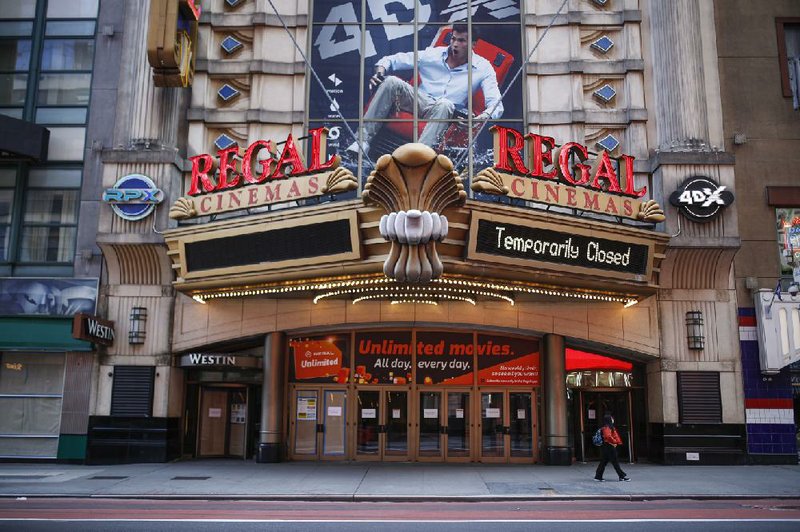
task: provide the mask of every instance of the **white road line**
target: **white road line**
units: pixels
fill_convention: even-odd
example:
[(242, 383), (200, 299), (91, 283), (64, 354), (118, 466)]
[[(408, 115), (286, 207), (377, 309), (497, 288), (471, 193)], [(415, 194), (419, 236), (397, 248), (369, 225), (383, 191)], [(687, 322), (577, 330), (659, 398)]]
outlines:
[(412, 524), (435, 523), (569, 523), (676, 523), (753, 522), (800, 522), (800, 518), (794, 519), (789, 518), (785, 519), (766, 518), (730, 519), (725, 518), (715, 519), (661, 519), (657, 518), (647, 519), (473, 519), (454, 520), (450, 519), (432, 520), (378, 519), (262, 519), (144, 519), (111, 518), (107, 519), (97, 518), (0, 518), (0, 523), (21, 521), (28, 522), (155, 522), (220, 523), (336, 523), (359, 524), (382, 523), (408, 523)]

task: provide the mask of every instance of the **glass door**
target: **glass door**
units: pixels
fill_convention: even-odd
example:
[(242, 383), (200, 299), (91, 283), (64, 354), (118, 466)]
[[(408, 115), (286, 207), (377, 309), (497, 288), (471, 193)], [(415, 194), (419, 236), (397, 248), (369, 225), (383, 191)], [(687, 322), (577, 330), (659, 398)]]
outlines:
[(407, 389), (395, 389), (363, 388), (359, 387), (355, 392), (355, 417), (356, 443), (355, 456), (357, 460), (409, 460), (409, 438), (410, 426), (408, 402), (409, 393)]
[(447, 461), (470, 461), (472, 445), (471, 441), (473, 432), (474, 422), (471, 416), (472, 412), (471, 403), (471, 391), (453, 391), (447, 390), (446, 395), (447, 399), (446, 424), (445, 434), (446, 438), (445, 450)]
[(538, 457), (536, 407), (536, 396), (533, 390), (518, 391), (512, 390), (482, 390), (480, 397), (480, 457), (482, 462), (534, 462)]
[(488, 462), (502, 462), (506, 460), (507, 451), (506, 444), (505, 407), (507, 403), (506, 392), (499, 390), (493, 391), (481, 391), (480, 396), (480, 453), (481, 461)]
[(320, 391), (316, 389), (297, 389), (293, 387), (290, 418), (290, 457), (295, 460), (317, 460), (319, 452), (317, 433), (317, 414)]
[(381, 391), (377, 389), (360, 389), (356, 390), (355, 412), (356, 420), (355, 424), (356, 432), (356, 459), (363, 460), (380, 460), (382, 456), (381, 441)]
[(384, 423), (385, 431), (385, 438), (384, 459), (389, 460), (395, 459), (400, 460), (407, 460), (409, 456), (409, 430), (411, 426), (409, 415), (409, 392), (405, 390), (385, 390), (385, 413), (386, 419)]
[(591, 440), (596, 430), (603, 425), (603, 419), (606, 414), (613, 414), (616, 428), (624, 443), (617, 448), (619, 460), (632, 462), (632, 443), (634, 435), (630, 421), (630, 391), (614, 391), (580, 390), (579, 404), (581, 409), (581, 436), (583, 444), (582, 448), (583, 452), (582, 461), (600, 460), (600, 448), (593, 445)]
[(509, 423), (508, 427), (509, 443), (509, 460), (515, 462), (532, 462), (537, 458), (535, 406), (535, 393), (528, 391), (508, 391), (508, 398), (509, 409), (508, 414)]
[(426, 391), (418, 392), (418, 456), (420, 460), (431, 460), (440, 461), (443, 456), (443, 432), (442, 391)]
[(294, 460), (341, 460), (347, 458), (347, 433), (346, 390), (315, 389), (293, 388), (290, 421), (290, 458)]
[(347, 411), (346, 404), (347, 394), (346, 390), (323, 390), (322, 412), (321, 453), (321, 460), (344, 460), (347, 456)]

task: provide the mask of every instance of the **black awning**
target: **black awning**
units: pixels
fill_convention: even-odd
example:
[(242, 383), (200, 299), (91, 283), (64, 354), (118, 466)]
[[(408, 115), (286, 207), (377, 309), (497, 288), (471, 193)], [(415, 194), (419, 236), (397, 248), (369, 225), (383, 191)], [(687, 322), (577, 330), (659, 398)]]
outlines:
[(50, 133), (48, 129), (39, 125), (3, 115), (0, 115), (0, 160), (5, 156), (28, 158), (39, 162), (47, 160)]

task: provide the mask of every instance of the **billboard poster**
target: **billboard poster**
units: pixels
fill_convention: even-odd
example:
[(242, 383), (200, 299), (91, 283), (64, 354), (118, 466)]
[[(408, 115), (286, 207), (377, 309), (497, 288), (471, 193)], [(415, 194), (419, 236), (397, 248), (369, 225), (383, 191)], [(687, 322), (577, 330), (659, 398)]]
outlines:
[(95, 314), (98, 288), (98, 279), (92, 278), (81, 279), (71, 278), (0, 278), (0, 315), (9, 316), (23, 315), (40, 316), (73, 316), (78, 313)]
[(355, 339), (355, 366), (353, 380), (358, 384), (406, 385), (412, 381), (412, 344), (410, 331), (381, 331), (357, 333)]
[(475, 350), (477, 355), (478, 375), (478, 385), (489, 386), (495, 385), (512, 386), (538, 386), (540, 382), (540, 348), (538, 340), (492, 335), (479, 334)]
[(416, 383), (420, 385), (452, 385), (473, 386), (473, 364), (474, 356), (473, 335), (469, 333), (460, 333), (429, 331), (418, 331), (416, 338)]
[[(477, 136), (472, 155), (474, 168), (491, 166), (493, 141), (488, 127), (497, 123), (521, 129), (523, 120), (522, 76), (514, 79), (523, 62), (520, 0), (366, 0), (323, 0), (313, 2), (310, 61), (318, 77), (310, 81), (308, 113), (310, 127), (324, 126), (330, 128), (329, 153), (339, 153), (346, 167), (358, 175), (359, 153), (362, 157), (361, 179), (365, 179), (377, 158), (408, 142), (421, 142), (450, 157), (464, 178), (468, 178), (469, 146)], [(359, 137), (364, 151), (359, 148), (355, 137)]]
[(291, 361), (289, 365), (289, 382), (302, 383), (313, 383), (346, 384), (349, 379), (350, 366), (349, 357), (349, 334), (314, 338), (291, 339), (289, 342)]
[[(779, 250), (779, 255), (781, 267), (781, 274), (787, 276), (793, 275), (795, 271), (800, 265), (800, 209), (780, 208), (775, 210), (777, 220), (776, 227), (778, 236)], [(798, 282), (796, 274), (793, 281)]]

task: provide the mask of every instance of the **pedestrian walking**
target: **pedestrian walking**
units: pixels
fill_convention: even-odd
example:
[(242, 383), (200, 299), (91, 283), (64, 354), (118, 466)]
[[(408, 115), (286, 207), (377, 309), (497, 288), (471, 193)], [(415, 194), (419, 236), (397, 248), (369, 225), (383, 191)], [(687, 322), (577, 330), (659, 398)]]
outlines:
[(617, 431), (614, 424), (614, 417), (607, 413), (604, 417), (604, 424), (601, 431), (603, 441), (601, 449), (602, 455), (601, 461), (597, 468), (594, 480), (600, 482), (604, 482), (603, 475), (606, 466), (610, 461), (613, 466), (621, 481), (630, 481), (630, 479), (621, 468), (618, 463), (617, 446), (622, 444), (622, 440)]

